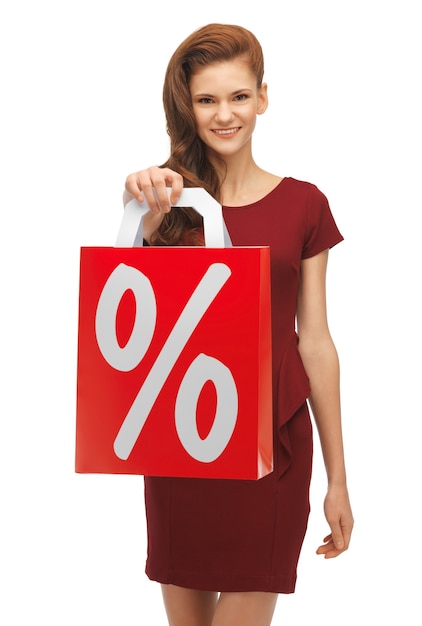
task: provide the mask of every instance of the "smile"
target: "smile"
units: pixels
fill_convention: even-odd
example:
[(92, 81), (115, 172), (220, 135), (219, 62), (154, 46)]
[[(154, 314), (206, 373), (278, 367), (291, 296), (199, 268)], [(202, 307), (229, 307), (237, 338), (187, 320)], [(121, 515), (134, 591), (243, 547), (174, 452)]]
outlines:
[(225, 129), (218, 130), (216, 129), (212, 129), (212, 132), (218, 135), (223, 136), (232, 135), (239, 131), (240, 129), (240, 127), (235, 127), (237, 128)]

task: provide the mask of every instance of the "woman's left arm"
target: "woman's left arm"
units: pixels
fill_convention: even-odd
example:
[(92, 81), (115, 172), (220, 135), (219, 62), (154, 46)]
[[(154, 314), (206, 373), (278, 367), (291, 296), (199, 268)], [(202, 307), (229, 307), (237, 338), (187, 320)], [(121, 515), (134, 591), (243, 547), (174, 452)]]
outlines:
[(328, 250), (302, 261), (297, 313), (299, 349), (311, 386), (310, 404), (318, 431), (328, 480), (328, 489), (324, 504), (325, 515), (331, 531), (316, 552), (328, 558), (336, 557), (348, 548), (354, 523), (348, 494), (345, 464), (341, 420), (339, 362), (336, 348), (330, 334), (327, 318), (326, 299), (326, 275), (328, 256)]

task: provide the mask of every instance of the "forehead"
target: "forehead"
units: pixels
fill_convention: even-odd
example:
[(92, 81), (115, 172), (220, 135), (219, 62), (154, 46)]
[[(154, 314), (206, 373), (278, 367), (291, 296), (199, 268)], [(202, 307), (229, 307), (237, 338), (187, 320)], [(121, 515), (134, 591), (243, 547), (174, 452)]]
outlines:
[(232, 89), (233, 91), (244, 88), (256, 86), (256, 78), (253, 73), (248, 62), (240, 57), (232, 60), (218, 62), (199, 68), (192, 74), (190, 82), (190, 88), (192, 93), (205, 88), (220, 89)]

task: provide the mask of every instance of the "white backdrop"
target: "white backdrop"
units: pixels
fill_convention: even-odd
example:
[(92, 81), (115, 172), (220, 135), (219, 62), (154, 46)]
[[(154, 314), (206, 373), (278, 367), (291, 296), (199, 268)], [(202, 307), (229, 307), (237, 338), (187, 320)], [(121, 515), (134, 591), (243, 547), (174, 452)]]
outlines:
[(122, 211), (121, 196), (127, 173), (165, 160), (168, 147), (161, 102), (162, 81), (168, 58), (185, 35), (211, 21), (238, 23), (253, 30), (263, 44), (271, 107), (259, 120), (253, 147), (257, 162), (273, 172), (315, 182), (327, 196), (346, 241), (331, 252), (328, 282), (331, 329), (341, 357), (344, 423), (350, 490), (357, 524), (349, 553), (328, 563), (313, 554), (327, 530), (321, 511), (325, 480), (320, 455), (316, 454), (309, 530), (302, 553), (296, 594), (279, 599), (274, 623), (294, 626), (310, 622), (332, 625), (402, 623), (411, 626), (421, 623), (418, 579), (421, 561), (418, 512), (420, 504), (419, 397), (421, 334), (419, 229), (421, 164), (420, 25), (416, 1), (364, 0), (263, 0), (258, 3), (218, 0), (211, 3), (71, 0), (6, 0), (0, 7), (1, 92), (1, 349), (2, 365), (0, 483), (1, 590), (0, 623), (10, 626), (29, 624), (58, 625), (166, 624), (159, 587), (144, 576), (146, 543), (141, 477), (74, 475), (74, 446), (79, 248), (85, 245), (114, 245)]

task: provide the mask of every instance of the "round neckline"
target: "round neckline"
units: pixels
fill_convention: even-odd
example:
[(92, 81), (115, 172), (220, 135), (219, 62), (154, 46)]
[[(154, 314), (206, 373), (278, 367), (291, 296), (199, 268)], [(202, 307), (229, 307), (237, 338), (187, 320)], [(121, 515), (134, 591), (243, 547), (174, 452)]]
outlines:
[(248, 204), (235, 206), (236, 205), (222, 205), (222, 208), (232, 210), (249, 208), (260, 203), (271, 196), (274, 193), (283, 185), (284, 181), (288, 180), (289, 177), (284, 177), (275, 185), (276, 186), (261, 198), (253, 202)]

